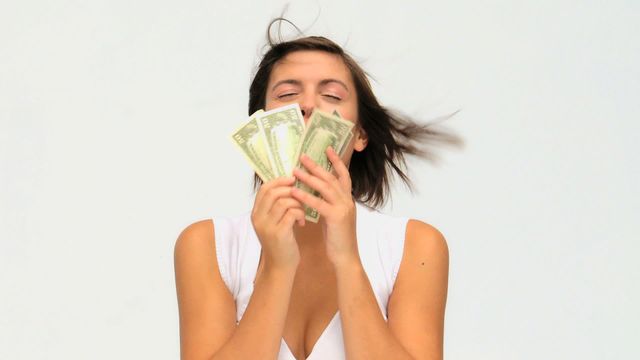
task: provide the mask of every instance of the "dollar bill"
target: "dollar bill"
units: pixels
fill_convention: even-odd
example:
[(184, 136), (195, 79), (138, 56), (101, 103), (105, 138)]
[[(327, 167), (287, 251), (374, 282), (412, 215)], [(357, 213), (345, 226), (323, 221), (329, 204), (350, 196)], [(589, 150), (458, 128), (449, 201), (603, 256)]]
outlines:
[[(354, 124), (337, 116), (314, 109), (306, 128), (297, 154), (298, 162), (295, 163), (297, 167), (303, 168), (299, 162), (299, 158), (302, 154), (306, 154), (316, 163), (327, 171), (331, 169), (331, 164), (326, 155), (326, 149), (330, 146), (337, 151), (342, 148), (347, 138), (349, 138)], [(319, 218), (319, 214), (316, 209), (310, 207), (305, 205), (305, 218), (310, 221), (317, 222)], [(294, 183), (296, 187), (315, 196), (320, 196), (319, 192), (314, 190), (298, 180)]]
[[(351, 141), (353, 137), (353, 130), (350, 130), (350, 131), (341, 148), (336, 151), (341, 158), (344, 153), (348, 145)], [(339, 113), (337, 110), (333, 110), (333, 115), (338, 117), (342, 119), (343, 118)], [(331, 169), (331, 164), (330, 167)]]
[(241, 152), (248, 161), (251, 166), (264, 183), (275, 178), (274, 172), (269, 159), (268, 149), (266, 145), (264, 134), (257, 119), (265, 111), (259, 110), (250, 116), (249, 120), (232, 133), (231, 140)]
[(342, 157), (342, 156), (346, 150), (346, 149), (351, 141), (353, 137), (353, 130), (351, 130), (347, 135), (347, 137), (343, 143), (342, 146), (337, 152), (340, 157)]
[(275, 109), (262, 113), (258, 117), (258, 121), (262, 130), (264, 133), (265, 143), (271, 166), (275, 177), (286, 176), (290, 176), (298, 159), (298, 153), (299, 147), (305, 128), (304, 119), (297, 103)]

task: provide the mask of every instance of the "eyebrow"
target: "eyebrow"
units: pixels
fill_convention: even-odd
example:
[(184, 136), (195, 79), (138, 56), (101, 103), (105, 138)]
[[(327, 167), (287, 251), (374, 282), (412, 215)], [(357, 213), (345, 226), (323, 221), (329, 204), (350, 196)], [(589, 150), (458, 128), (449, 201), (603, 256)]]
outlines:
[[(331, 79), (324, 79), (320, 81), (320, 86), (324, 86), (331, 83), (336, 83), (340, 85), (349, 93), (349, 89), (345, 83), (337, 79), (333, 79), (329, 78)], [(301, 81), (293, 79), (287, 79), (279, 81), (271, 88), (271, 92), (272, 91), (277, 87), (280, 85), (285, 84), (289, 84), (297, 86), (301, 86), (302, 85)]]

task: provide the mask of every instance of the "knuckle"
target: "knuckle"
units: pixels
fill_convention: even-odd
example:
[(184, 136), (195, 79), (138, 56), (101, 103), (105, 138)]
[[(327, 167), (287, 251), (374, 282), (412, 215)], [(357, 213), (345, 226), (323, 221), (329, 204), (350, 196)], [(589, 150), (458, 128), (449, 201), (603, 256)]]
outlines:
[(275, 213), (283, 212), (282, 211), (283, 207), (282, 203), (278, 200), (273, 206), (272, 208)]
[(288, 208), (284, 216), (284, 218), (288, 219), (288, 220), (292, 218), (293, 217), (295, 213), (295, 209), (291, 208)]
[(271, 186), (271, 182), (266, 182), (268, 183), (263, 183), (260, 187), (258, 191), (258, 193), (264, 194)]
[(265, 195), (268, 195), (272, 193), (273, 189), (273, 187), (271, 186), (267, 186), (263, 189), (262, 189)]
[(277, 200), (277, 204), (278, 202), (279, 206), (284, 207), (288, 206), (288, 205), (290, 202), (291, 201), (287, 198), (280, 198)]
[(265, 195), (265, 198), (271, 200), (269, 201), (274, 201), (277, 195), (277, 193), (276, 189), (269, 189)]

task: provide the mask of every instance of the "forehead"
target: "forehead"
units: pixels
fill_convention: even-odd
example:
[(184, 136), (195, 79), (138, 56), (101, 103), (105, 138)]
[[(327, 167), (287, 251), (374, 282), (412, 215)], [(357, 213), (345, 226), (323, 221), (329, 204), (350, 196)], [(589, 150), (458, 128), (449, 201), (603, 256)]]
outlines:
[(352, 86), (351, 74), (344, 62), (342, 58), (338, 55), (322, 51), (296, 51), (288, 54), (274, 65), (270, 76), (269, 83), (271, 84), (277, 81), (289, 78), (293, 78), (304, 81), (306, 80), (310, 81), (319, 80), (330, 78), (341, 80), (347, 84)]

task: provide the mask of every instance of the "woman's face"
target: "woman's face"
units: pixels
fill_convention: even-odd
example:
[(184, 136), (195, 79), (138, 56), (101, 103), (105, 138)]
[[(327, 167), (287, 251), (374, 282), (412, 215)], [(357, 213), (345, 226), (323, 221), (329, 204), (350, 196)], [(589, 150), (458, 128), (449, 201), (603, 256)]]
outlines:
[[(309, 121), (312, 112), (315, 108), (331, 114), (336, 109), (341, 117), (356, 124), (358, 123), (358, 100), (350, 71), (339, 56), (321, 51), (296, 51), (287, 55), (275, 64), (271, 72), (266, 96), (265, 111), (293, 103), (298, 103), (303, 111), (305, 124)], [(353, 150), (360, 151), (366, 146), (366, 140), (356, 131), (350, 144), (343, 155), (343, 160), (348, 165)]]

